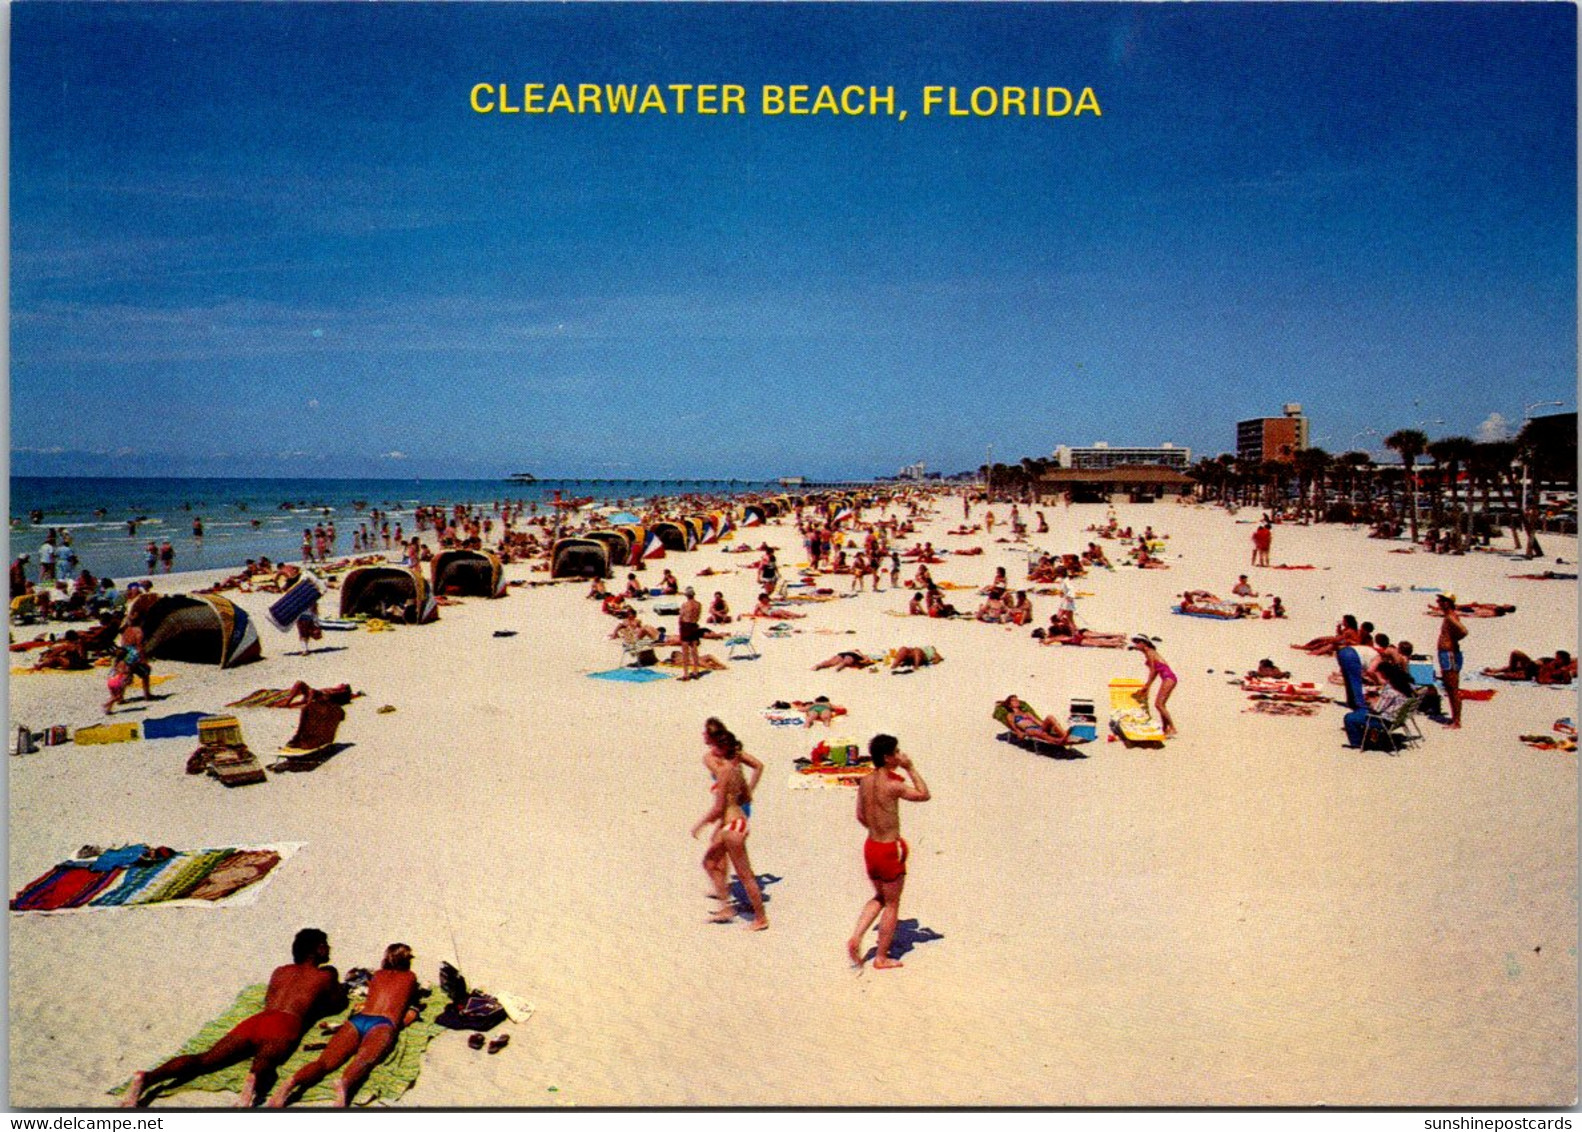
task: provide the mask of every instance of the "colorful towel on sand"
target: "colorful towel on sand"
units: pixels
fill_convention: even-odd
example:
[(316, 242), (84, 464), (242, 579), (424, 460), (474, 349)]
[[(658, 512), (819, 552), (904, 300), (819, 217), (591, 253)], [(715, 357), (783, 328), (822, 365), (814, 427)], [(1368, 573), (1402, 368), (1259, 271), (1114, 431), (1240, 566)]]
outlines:
[(600, 672), (589, 673), (589, 678), (621, 682), (642, 683), (670, 679), (668, 674), (654, 671), (653, 668), (621, 668)]
[(1178, 605), (1172, 607), (1171, 612), (1178, 615), (1220, 620), (1228, 620), (1243, 619), (1249, 615), (1241, 605), (1229, 602), (1204, 602), (1196, 605), (1190, 610)]
[[(374, 1067), (352, 1102), (358, 1106), (392, 1103), (414, 1085), (420, 1073), (423, 1056), (431, 1040), (444, 1030), (434, 1021), (447, 1003), (445, 996), (433, 991), (424, 999), (419, 1018), (413, 1024), (402, 1029), (390, 1053)], [(264, 1008), (266, 988), (263, 983), (247, 987), (221, 1016), (207, 1024), (178, 1051), (181, 1056), (206, 1051), (238, 1024)], [(244, 1058), (236, 1064), (173, 1087), (157, 1086), (148, 1091), (152, 1097), (166, 1096), (188, 1091), (241, 1093), (249, 1067), (249, 1059)], [(339, 1076), (339, 1070), (300, 1095), (294, 1106), (331, 1105), (334, 1101), (334, 1088)], [(280, 1069), (278, 1080), (284, 1080), (319, 1056), (319, 1051), (299, 1047)], [(311, 1027), (303, 1043), (322, 1040), (320, 1026)], [(352, 1006), (327, 1020), (338, 1026), (350, 1016)], [(126, 1082), (109, 1091), (111, 1096), (125, 1093)]]
[(303, 846), (301, 842), (269, 845), (180, 851), (165, 857), (145, 845), (113, 850), (94, 859), (64, 861), (23, 888), (11, 901), (11, 911), (51, 913), (98, 910), (103, 908), (155, 905), (213, 908), (252, 905), (273, 877), (277, 866)]
[(795, 790), (855, 788), (863, 777), (873, 770), (872, 764), (860, 764), (844, 767), (823, 766), (815, 769), (808, 760), (798, 759), (798, 768), (789, 778), (788, 787)]
[(166, 716), (146, 719), (142, 722), (142, 732), (144, 740), (151, 740), (176, 737), (196, 737), (198, 733), (198, 721), (210, 713), (193, 711)]
[(1280, 716), (1313, 716), (1320, 710), (1314, 703), (1270, 700), (1257, 700), (1246, 711), (1252, 713)]
[[(303, 705), (299, 702), (290, 704), (291, 692), (286, 689), (266, 689), (257, 690), (239, 700), (227, 704), (228, 707), (257, 707), (298, 709)], [(362, 698), (366, 693), (354, 692), (352, 698)]]
[(767, 709), (763, 713), (764, 717), (771, 725), (780, 726), (803, 727), (806, 723), (805, 716), (801, 712), (793, 710)]
[(1114, 678), (1109, 682), (1110, 720), (1112, 729), (1127, 743), (1163, 743), (1166, 738), (1159, 723), (1153, 718), (1146, 703), (1138, 698), (1144, 687), (1144, 681), (1130, 678)]
[(253, 692), (239, 700), (227, 704), (228, 707), (279, 707), (296, 706), (285, 703), (291, 696), (290, 690), (282, 689), (271, 689), (265, 688)]

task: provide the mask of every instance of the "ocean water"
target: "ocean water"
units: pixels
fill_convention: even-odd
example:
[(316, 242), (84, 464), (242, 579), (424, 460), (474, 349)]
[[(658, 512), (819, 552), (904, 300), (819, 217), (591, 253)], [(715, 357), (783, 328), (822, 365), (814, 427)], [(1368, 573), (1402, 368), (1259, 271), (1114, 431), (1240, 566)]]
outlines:
[[(776, 485), (758, 481), (707, 481), (645, 480), (605, 481), (545, 480), (530, 484), (482, 480), (85, 478), (18, 476), (10, 480), (10, 555), (32, 554), (30, 575), (36, 579), (39, 550), (49, 528), (68, 531), (81, 568), (122, 581), (148, 575), (146, 543), (171, 541), (176, 571), (238, 568), (249, 558), (267, 556), (280, 562), (300, 559), (302, 529), (333, 520), (338, 530), (333, 555), (351, 555), (352, 536), (365, 514), (356, 504), (388, 512), (392, 529), (398, 521), (408, 533), (414, 529), (413, 512), (418, 505), (479, 504), (487, 507), (502, 501), (545, 504), (557, 488), (567, 497), (591, 496), (599, 503), (637, 501), (651, 496), (702, 493), (721, 495), (770, 490)], [(204, 538), (193, 538), (192, 522), (203, 519)]]

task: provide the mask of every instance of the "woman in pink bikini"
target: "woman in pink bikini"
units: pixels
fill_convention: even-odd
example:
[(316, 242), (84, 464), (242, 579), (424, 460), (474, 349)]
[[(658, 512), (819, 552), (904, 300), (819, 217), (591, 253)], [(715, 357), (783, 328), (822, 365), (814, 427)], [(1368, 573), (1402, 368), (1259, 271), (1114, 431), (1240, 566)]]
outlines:
[(1155, 648), (1153, 640), (1143, 634), (1132, 637), (1131, 647), (1142, 653), (1148, 670), (1148, 678), (1138, 696), (1146, 706), (1148, 691), (1157, 679), (1159, 687), (1154, 703), (1164, 734), (1169, 738), (1177, 733), (1166, 704), (1178, 681), (1177, 676)]

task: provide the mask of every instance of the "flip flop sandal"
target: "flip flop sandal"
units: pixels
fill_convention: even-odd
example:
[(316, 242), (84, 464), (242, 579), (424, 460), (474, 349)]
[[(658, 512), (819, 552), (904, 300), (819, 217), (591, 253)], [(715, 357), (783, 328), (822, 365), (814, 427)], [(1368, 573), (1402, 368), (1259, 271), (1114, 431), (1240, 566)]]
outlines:
[(497, 1053), (504, 1049), (510, 1042), (510, 1036), (507, 1034), (501, 1034), (488, 1043), (487, 1052), (492, 1055)]
[(484, 1048), (486, 1040), (482, 1033), (474, 1033), (469, 1037), (468, 1042), (469, 1047), (474, 1050), (478, 1050)]

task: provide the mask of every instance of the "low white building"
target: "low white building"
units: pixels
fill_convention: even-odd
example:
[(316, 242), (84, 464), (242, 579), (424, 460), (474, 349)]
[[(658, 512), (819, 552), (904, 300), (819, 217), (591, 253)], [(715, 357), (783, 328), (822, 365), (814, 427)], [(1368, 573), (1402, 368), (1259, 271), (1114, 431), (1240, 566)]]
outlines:
[(1098, 470), (1133, 465), (1161, 466), (1180, 470), (1189, 467), (1191, 460), (1191, 449), (1164, 442), (1156, 447), (1114, 447), (1103, 441), (1097, 441), (1087, 447), (1058, 446), (1053, 455), (1060, 468)]

